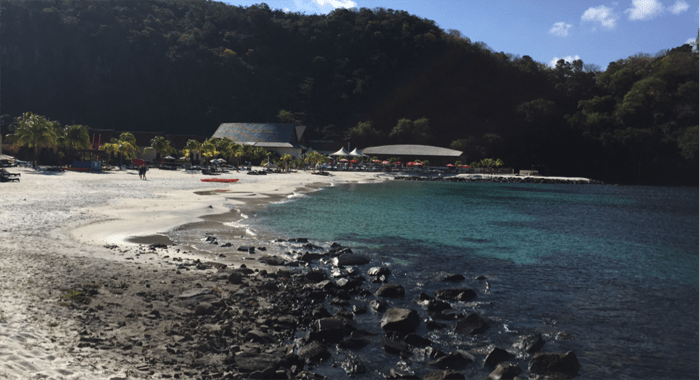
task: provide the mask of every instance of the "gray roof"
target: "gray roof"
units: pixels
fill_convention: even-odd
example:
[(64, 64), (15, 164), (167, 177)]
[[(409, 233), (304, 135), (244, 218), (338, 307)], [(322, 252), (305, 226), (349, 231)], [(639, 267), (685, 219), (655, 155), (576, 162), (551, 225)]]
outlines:
[(289, 147), (300, 148), (299, 139), (304, 131), (304, 127), (297, 127), (293, 124), (261, 123), (223, 123), (218, 128), (212, 137), (217, 138), (230, 138), (234, 143), (267, 147)]
[(407, 144), (405, 145), (389, 145), (370, 147), (363, 149), (362, 153), (366, 155), (380, 155), (413, 156), (436, 156), (457, 157), (461, 156), (463, 152), (446, 148), (422, 145), (413, 145)]

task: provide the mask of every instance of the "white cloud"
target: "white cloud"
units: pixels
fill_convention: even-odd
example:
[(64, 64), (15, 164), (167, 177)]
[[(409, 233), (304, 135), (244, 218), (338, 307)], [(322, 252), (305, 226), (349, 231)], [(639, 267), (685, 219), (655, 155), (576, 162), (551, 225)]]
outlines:
[(602, 5), (598, 7), (592, 7), (585, 11), (581, 18), (584, 21), (591, 21), (597, 23), (601, 27), (609, 30), (615, 28), (616, 24), (617, 17), (611, 8)]
[(549, 66), (551, 67), (555, 67), (558, 60), (559, 61), (561, 59), (565, 60), (566, 62), (570, 62), (570, 63), (576, 60), (580, 59), (579, 55), (570, 56), (569, 54), (569, 56), (561, 57), (555, 57), (549, 62)]
[(567, 24), (564, 22), (556, 22), (549, 31), (549, 33), (557, 36), (564, 37), (568, 36), (569, 32), (569, 30), (572, 26), (571, 24)]
[(328, 13), (338, 8), (352, 8), (357, 7), (357, 3), (351, 0), (295, 0), (295, 4), (298, 11), (314, 13)]
[(690, 38), (686, 40), (684, 44), (688, 44), (695, 45), (696, 39), (697, 38)]
[(624, 12), (629, 14), (629, 20), (649, 20), (657, 16), (661, 15), (664, 11), (664, 7), (659, 0), (632, 0), (632, 8), (629, 8)]
[(689, 9), (689, 5), (686, 1), (682, 0), (677, 0), (675, 4), (667, 9), (673, 14), (677, 15), (688, 10)]

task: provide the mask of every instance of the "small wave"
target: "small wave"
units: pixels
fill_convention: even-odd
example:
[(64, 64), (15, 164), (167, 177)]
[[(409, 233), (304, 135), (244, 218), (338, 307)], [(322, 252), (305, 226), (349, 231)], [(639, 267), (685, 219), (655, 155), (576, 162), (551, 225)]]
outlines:
[(288, 199), (299, 198), (306, 197), (306, 195), (305, 194), (293, 192), (294, 193), (287, 196)]
[(240, 219), (239, 221), (235, 221), (223, 223), (223, 225), (234, 228), (246, 228), (249, 226), (246, 224), (240, 223)]
[(249, 216), (243, 213), (240, 213), (240, 216), (244, 219), (248, 219), (249, 217)]
[(245, 229), (246, 233), (247, 234), (251, 236), (257, 236), (257, 235), (251, 228), (247, 228)]

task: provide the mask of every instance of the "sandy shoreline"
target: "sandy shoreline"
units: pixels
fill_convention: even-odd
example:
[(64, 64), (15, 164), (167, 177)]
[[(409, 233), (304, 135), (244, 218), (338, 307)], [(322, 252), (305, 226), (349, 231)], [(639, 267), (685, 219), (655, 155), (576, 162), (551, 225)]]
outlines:
[[(306, 172), (253, 176), (233, 172), (220, 178), (240, 178), (239, 182), (232, 184), (201, 183), (202, 175), (151, 169), (147, 181), (139, 180), (136, 171), (95, 173), (43, 172), (25, 168), (10, 168), (22, 174), (20, 183), (0, 183), (0, 353), (0, 379), (50, 378), (73, 379), (92, 378), (96, 379), (151, 378), (142, 354), (158, 352), (173, 333), (172, 324), (188, 311), (169, 304), (164, 304), (162, 295), (143, 300), (143, 295), (155, 292), (170, 293), (191, 289), (193, 285), (213, 289), (225, 289), (215, 266), (196, 264), (199, 270), (192, 272), (181, 263), (194, 261), (222, 263), (237, 268), (243, 263), (250, 268), (267, 268), (245, 252), (235, 252), (235, 247), (246, 243), (263, 244), (267, 237), (247, 235), (245, 229), (231, 227), (226, 240), (235, 242), (231, 250), (197, 250), (178, 241), (164, 249), (149, 249), (145, 244), (166, 242), (181, 230), (199, 233), (242, 217), (265, 204), (328, 186), (351, 182), (370, 183), (393, 179), (395, 174), (376, 172), (334, 172), (329, 176), (319, 176)], [(74, 291), (89, 292), (99, 288), (100, 301), (91, 305), (77, 305), (69, 297)], [(158, 307), (172, 317), (154, 326), (147, 311)], [(266, 255), (282, 255), (282, 248), (270, 243)], [(119, 321), (135, 316), (145, 317), (125, 324)], [(128, 351), (114, 354), (114, 346)], [(140, 345), (145, 337), (154, 343)], [(159, 325), (162, 333), (153, 332)]]
[[(32, 377), (53, 378), (126, 378), (129, 368), (103, 361), (99, 356), (90, 360), (72, 347), (79, 336), (68, 309), (59, 305), (62, 290), (83, 280), (93, 281), (108, 280), (113, 272), (126, 277), (134, 275), (132, 265), (160, 267), (164, 264), (138, 251), (140, 245), (130, 239), (143, 237), (150, 242), (149, 236), (164, 234), (178, 226), (205, 221), (229, 214), (235, 207), (258, 207), (262, 203), (278, 200), (294, 193), (347, 182), (368, 182), (385, 180), (391, 176), (379, 173), (335, 173), (327, 178), (304, 172), (263, 176), (248, 176), (243, 173), (224, 174), (221, 178), (241, 178), (236, 184), (214, 184), (201, 182), (202, 175), (151, 169), (147, 181), (140, 181), (135, 171), (95, 173), (42, 172), (27, 168), (11, 168), (10, 172), (21, 172), (20, 183), (0, 183), (0, 364), (0, 379), (23, 379)], [(160, 254), (166, 257), (179, 255), (184, 259), (197, 257), (186, 255), (186, 249)], [(208, 192), (212, 195), (198, 195), (194, 192)], [(105, 247), (118, 244), (118, 250)], [(216, 192), (212, 190), (231, 190), (227, 192)]]

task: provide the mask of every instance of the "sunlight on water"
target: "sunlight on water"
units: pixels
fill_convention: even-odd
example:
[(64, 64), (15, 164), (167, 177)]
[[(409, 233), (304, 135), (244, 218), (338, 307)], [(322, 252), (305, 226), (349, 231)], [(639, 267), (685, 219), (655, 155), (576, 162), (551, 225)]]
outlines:
[[(565, 254), (570, 255), (603, 256), (619, 258), (623, 266), (620, 270), (630, 276), (669, 278), (697, 284), (698, 263), (697, 246), (697, 229), (684, 231), (674, 227), (678, 220), (689, 216), (677, 215), (642, 202), (663, 202), (633, 193), (636, 188), (622, 188), (632, 192), (604, 186), (469, 184), (437, 183), (403, 183), (373, 184), (337, 186), (289, 203), (272, 206), (258, 215), (271, 229), (283, 232), (290, 236), (304, 236), (320, 240), (339, 240), (348, 235), (364, 239), (379, 238), (404, 238), (428, 246), (462, 248), (475, 255), (505, 260), (518, 264), (532, 264), (544, 256)], [(401, 261), (411, 262), (410, 257), (402, 257)], [(687, 225), (693, 225), (692, 215)]]

